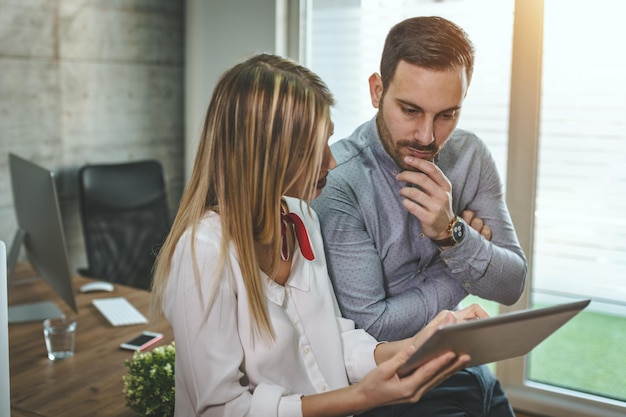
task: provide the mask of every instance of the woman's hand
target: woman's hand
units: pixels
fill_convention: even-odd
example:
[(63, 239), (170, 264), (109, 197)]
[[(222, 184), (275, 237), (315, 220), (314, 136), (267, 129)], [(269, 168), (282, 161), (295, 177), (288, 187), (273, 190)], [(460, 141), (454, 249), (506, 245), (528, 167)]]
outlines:
[(464, 321), (487, 317), (489, 316), (477, 303), (466, 308), (458, 311), (442, 311), (423, 329), (413, 337), (399, 341), (379, 344), (374, 353), (379, 365), (365, 376), (358, 384), (326, 393), (302, 397), (304, 416), (341, 416), (359, 414), (370, 409), (387, 405), (403, 403), (417, 403), (426, 392), (468, 365), (471, 357), (466, 354), (458, 355), (451, 351), (443, 353), (419, 367), (413, 373), (401, 378), (396, 374), (411, 356), (439, 327)]
[(489, 314), (478, 304), (473, 304), (465, 308), (457, 311), (443, 310), (410, 340), (412, 344), (416, 349), (422, 346), (429, 337), (440, 327), (448, 325), (460, 323), (466, 321), (489, 317)]
[(408, 376), (401, 378), (397, 375), (397, 371), (410, 357), (416, 350), (413, 345), (409, 344), (390, 359), (382, 363), (372, 371), (355, 387), (361, 399), (359, 403), (368, 405), (363, 411), (376, 407), (393, 404), (404, 403), (416, 403), (426, 391), (437, 385), (464, 367), (470, 359), (469, 355), (458, 356), (452, 352), (447, 352), (431, 360), (420, 367)]
[[(373, 407), (399, 403), (416, 402), (429, 390), (466, 366), (470, 359), (469, 355), (465, 354), (459, 356), (453, 352), (446, 352), (422, 365), (411, 374), (402, 378), (397, 375), (397, 371), (424, 342), (440, 327), (466, 321), (489, 317), (488, 313), (479, 304), (473, 304), (468, 307), (458, 311), (445, 310), (440, 313), (412, 338), (408, 339), (403, 348), (392, 357), (382, 363), (365, 377), (358, 385), (359, 391), (363, 396), (362, 400)], [(379, 346), (385, 348), (385, 344)]]
[(483, 309), (481, 305), (477, 304), (473, 304), (461, 310), (452, 312), (456, 319), (455, 323), (459, 323), (465, 321), (478, 319), (483, 318), (488, 318), (489, 314)]
[[(319, 394), (315, 394), (302, 397), (302, 410), (305, 417), (321, 416), (328, 417), (352, 415), (358, 414), (374, 408), (393, 404), (417, 402), (426, 392), (466, 366), (470, 358), (467, 354), (459, 357), (452, 352), (447, 352), (429, 361), (405, 377), (400, 378), (397, 373), (399, 369), (410, 357), (415, 351), (415, 347), (411, 344), (405, 344), (404, 348), (396, 350), (396, 354), (380, 364), (363, 378), (360, 382), (350, 386), (332, 391)], [(396, 343), (392, 342), (378, 345), (382, 346)]]

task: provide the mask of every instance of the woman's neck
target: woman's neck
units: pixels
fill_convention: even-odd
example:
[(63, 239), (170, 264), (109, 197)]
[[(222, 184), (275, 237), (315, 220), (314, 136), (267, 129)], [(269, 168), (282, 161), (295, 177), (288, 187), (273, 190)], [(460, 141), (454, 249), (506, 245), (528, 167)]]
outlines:
[[(295, 235), (293, 227), (290, 223), (284, 227), (285, 239), (288, 249), (287, 251), (288, 255), (279, 257), (276, 271), (273, 277), (270, 270), (272, 264), (271, 260), (274, 256), (275, 252), (275, 245), (280, 245), (282, 250), (283, 241), (281, 235), (281, 240), (272, 244), (262, 244), (255, 241), (255, 250), (259, 265), (261, 270), (278, 284), (284, 285), (289, 278), (292, 264), (293, 253), (295, 249)], [(284, 199), (281, 203), (281, 209), (286, 213), (289, 211)]]

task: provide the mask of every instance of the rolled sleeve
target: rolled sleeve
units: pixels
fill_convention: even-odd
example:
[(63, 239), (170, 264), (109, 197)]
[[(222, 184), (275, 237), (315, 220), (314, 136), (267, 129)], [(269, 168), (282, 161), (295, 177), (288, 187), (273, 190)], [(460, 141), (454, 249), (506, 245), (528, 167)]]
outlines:
[(375, 338), (368, 333), (361, 329), (355, 329), (353, 320), (344, 319), (340, 319), (340, 325), (342, 329), (342, 339), (344, 347), (344, 361), (347, 375), (350, 383), (356, 383), (363, 379), (363, 377), (377, 366), (375, 361), (374, 350), (378, 344)]
[(250, 417), (302, 417), (301, 395), (291, 394), (283, 387), (275, 385), (265, 384), (261, 384), (255, 388), (250, 410)]

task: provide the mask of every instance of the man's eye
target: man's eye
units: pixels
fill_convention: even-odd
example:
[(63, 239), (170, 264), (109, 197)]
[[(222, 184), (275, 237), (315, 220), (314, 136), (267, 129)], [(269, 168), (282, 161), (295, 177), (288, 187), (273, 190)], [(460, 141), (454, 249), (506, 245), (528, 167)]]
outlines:
[(445, 120), (455, 120), (457, 116), (457, 112), (455, 111), (451, 112), (449, 112), (441, 114), (440, 117)]
[(413, 114), (417, 112), (417, 110), (412, 108), (402, 107), (402, 112), (406, 114)]

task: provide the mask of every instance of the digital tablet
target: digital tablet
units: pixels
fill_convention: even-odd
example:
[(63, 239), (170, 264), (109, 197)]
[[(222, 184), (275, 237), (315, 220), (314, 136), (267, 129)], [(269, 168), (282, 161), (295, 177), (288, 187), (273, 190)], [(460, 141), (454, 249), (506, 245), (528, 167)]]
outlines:
[(512, 312), (493, 317), (468, 321), (461, 323), (440, 327), (411, 357), (398, 371), (398, 375), (402, 377), (407, 375), (426, 362), (447, 351), (452, 351), (459, 354), (468, 353), (472, 358), (466, 367), (470, 367), (525, 355), (588, 305), (591, 300), (584, 300), (571, 303), (542, 308)]

